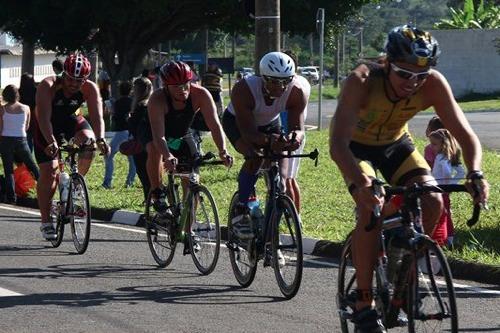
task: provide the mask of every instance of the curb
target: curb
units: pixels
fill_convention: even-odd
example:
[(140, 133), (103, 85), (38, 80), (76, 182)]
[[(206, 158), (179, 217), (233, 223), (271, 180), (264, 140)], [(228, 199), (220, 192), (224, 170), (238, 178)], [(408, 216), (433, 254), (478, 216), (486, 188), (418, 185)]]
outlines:
[[(500, 266), (496, 266), (464, 261), (447, 257), (452, 272), (453, 278), (473, 281), (493, 285), (500, 285)], [(92, 218), (110, 223), (123, 224), (140, 227), (145, 227), (143, 214), (125, 210), (115, 210), (92, 207)], [(341, 243), (315, 239), (311, 238), (303, 238), (303, 250), (304, 254), (336, 259), (340, 258), (343, 244)], [(32, 208), (38, 208), (37, 200), (33, 198), (19, 198), (17, 205)], [(227, 241), (227, 226), (221, 226), (221, 238)]]

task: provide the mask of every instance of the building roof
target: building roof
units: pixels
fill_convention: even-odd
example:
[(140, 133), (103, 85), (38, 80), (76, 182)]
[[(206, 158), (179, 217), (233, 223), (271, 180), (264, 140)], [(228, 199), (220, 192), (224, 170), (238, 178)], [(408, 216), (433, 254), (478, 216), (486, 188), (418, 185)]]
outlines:
[[(12, 46), (0, 45), (0, 55), (7, 55), (22, 56), (22, 46)], [(40, 48), (36, 48), (35, 51), (35, 55), (53, 54), (57, 53), (53, 51), (48, 51)]]

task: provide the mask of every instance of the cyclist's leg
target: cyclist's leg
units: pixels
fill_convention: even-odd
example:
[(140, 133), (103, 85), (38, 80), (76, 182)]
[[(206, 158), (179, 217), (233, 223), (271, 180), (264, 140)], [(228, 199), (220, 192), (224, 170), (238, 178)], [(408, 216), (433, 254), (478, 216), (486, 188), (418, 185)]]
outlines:
[[(417, 150), (412, 150), (392, 175), (385, 179), (390, 179), (392, 184), (403, 185), (409, 185), (417, 183), (437, 184), (431, 174), (427, 163), (425, 160)], [(427, 235), (432, 235), (443, 211), (444, 206), (441, 194), (437, 193), (430, 194), (427, 194), (421, 197), (421, 203), (423, 218), (424, 229)], [(408, 149), (408, 147), (402, 148), (402, 150)]]
[[(72, 127), (68, 124), (68, 128), (73, 128), (73, 132), (72, 130), (66, 131), (66, 137), (74, 137), (76, 144), (82, 144), (86, 142), (90, 139), (93, 139), (95, 142), (95, 136), (89, 123), (83, 116), (76, 116), (70, 118), (72, 123)], [(87, 151), (79, 154), (78, 159), (78, 170), (79, 174), (85, 176), (89, 169), (94, 155), (94, 151)]]
[[(373, 271), (377, 259), (379, 226), (368, 232), (364, 229), (370, 222), (372, 210), (361, 207), (356, 207), (357, 220), (355, 228), (352, 234), (352, 245), (351, 250), (352, 254), (353, 264), (356, 270), (356, 278), (358, 290), (357, 294), (356, 309), (359, 310), (372, 306), (373, 299), (372, 290)], [(375, 178), (375, 172), (369, 163), (365, 161), (358, 161), (358, 164), (363, 173), (370, 177)]]
[[(37, 184), (37, 197), (38, 205), (40, 210), (42, 226), (51, 222), (50, 217), (51, 202), (56, 189), (56, 178), (58, 163), (55, 159), (46, 155), (44, 150), (47, 145), (47, 143), (40, 131), (37, 124), (35, 128), (34, 145), (34, 151), (36, 160), (39, 166), (40, 174)], [(59, 132), (57, 126), (53, 126), (54, 137), (59, 141)], [(54, 234), (55, 236), (55, 229)]]

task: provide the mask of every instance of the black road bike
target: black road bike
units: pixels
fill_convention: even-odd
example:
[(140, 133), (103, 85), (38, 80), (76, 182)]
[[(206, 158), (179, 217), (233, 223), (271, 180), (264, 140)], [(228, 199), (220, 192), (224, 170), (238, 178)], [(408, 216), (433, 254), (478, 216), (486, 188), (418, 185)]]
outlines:
[(238, 201), (238, 191), (233, 196), (229, 209), (228, 232), (228, 240), (227, 244), (232, 268), (237, 281), (243, 287), (248, 287), (254, 280), (256, 273), (258, 260), (264, 259), (264, 266), (273, 266), (276, 278), (280, 289), (285, 298), (290, 299), (294, 297), (300, 288), (303, 266), (303, 259), (301, 222), (293, 202), (284, 192), (282, 181), (279, 170), (279, 161), (285, 158), (311, 158), (317, 162), (318, 156), (318, 149), (308, 154), (287, 155), (275, 154), (268, 150), (264, 151), (264, 155), (258, 157), (268, 161), (268, 168), (259, 170), (259, 176), (264, 177), (267, 187), (267, 195), (265, 204), (264, 221), (253, 221), (253, 226), (255, 237), (249, 240), (239, 239), (233, 232), (232, 221), (236, 205)]
[[(423, 232), (420, 198), (424, 194), (436, 192), (440, 193), (467, 192), (465, 185), (439, 185), (416, 184), (406, 187), (396, 187), (384, 186), (387, 199), (392, 195), (403, 195), (403, 204), (399, 214), (382, 219), (382, 227), (380, 232), (378, 257), (373, 276), (372, 290), (376, 308), (386, 328), (407, 326), (408, 332), (458, 332), (458, 321), (456, 301), (452, 275), (446, 257), (438, 244)], [(354, 332), (354, 325), (351, 321), (356, 300), (356, 272), (353, 267), (351, 249), (352, 235), (349, 235), (344, 244), (338, 274), (338, 284), (337, 305), (341, 324), (342, 332)], [(480, 205), (475, 204), (472, 218), (466, 223), (472, 227), (479, 219)], [(370, 232), (380, 221), (372, 216), (372, 220), (365, 229)]]

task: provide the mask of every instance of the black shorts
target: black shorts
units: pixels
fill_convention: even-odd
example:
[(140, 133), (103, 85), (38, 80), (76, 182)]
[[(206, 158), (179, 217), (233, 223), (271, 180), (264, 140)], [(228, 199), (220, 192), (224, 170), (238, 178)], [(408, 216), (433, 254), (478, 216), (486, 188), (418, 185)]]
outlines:
[(366, 175), (375, 177), (375, 173), (374, 168), (380, 170), (386, 181), (393, 185), (404, 185), (407, 181), (416, 176), (427, 175), (431, 175), (430, 168), (425, 160), (416, 149), (410, 136), (406, 134), (391, 144), (377, 146), (375, 145), (367, 145), (355, 142), (351, 142), (349, 147), (357, 160), (361, 169)]
[[(226, 110), (223, 115), (222, 120), (222, 125), (225, 133), (227, 137), (234, 147), (236, 143), (241, 137), (241, 133), (237, 125), (235, 116), (230, 113)], [(281, 129), (279, 117), (270, 123), (264, 126), (258, 126), (258, 131), (262, 133), (269, 134), (273, 133), (277, 134), (281, 134)]]
[[(89, 122), (81, 115), (72, 114), (68, 116), (59, 116), (51, 121), (52, 123), (53, 134), (59, 146), (62, 144), (62, 139), (69, 140), (74, 137), (76, 133), (82, 130), (88, 130), (92, 131), (92, 128)], [(44, 151), (48, 144), (40, 130), (37, 119), (36, 121), (34, 137), (34, 151), (37, 162), (39, 164), (55, 160), (55, 158), (46, 155)]]

